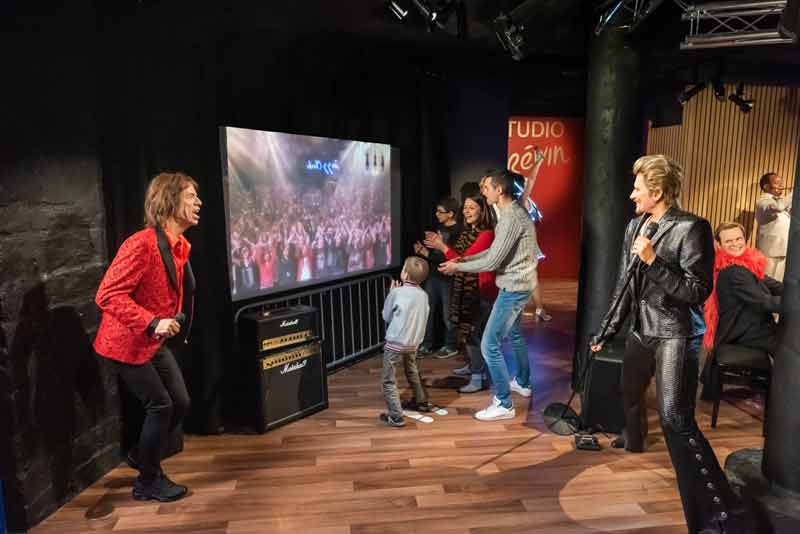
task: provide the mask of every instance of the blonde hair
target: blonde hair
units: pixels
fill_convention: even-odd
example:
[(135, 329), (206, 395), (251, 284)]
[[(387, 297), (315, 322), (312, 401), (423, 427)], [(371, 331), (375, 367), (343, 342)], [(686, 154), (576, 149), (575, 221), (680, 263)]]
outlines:
[(642, 174), (647, 188), (651, 192), (660, 191), (667, 206), (674, 206), (678, 208), (684, 169), (677, 162), (662, 154), (641, 156), (633, 163), (633, 175)]
[(721, 222), (716, 228), (714, 232), (714, 236), (717, 242), (720, 242), (720, 235), (722, 231), (724, 231), (736, 228), (740, 229), (745, 239), (747, 239), (747, 234), (745, 230), (744, 226), (736, 222)]
[(180, 196), (182, 191), (190, 185), (198, 189), (197, 182), (190, 176), (181, 172), (162, 172), (151, 180), (146, 191), (144, 207), (144, 222), (147, 227), (163, 226), (169, 218), (175, 215), (180, 204)]
[(414, 283), (419, 284), (423, 283), (427, 278), (429, 273), (429, 268), (427, 262), (416, 256), (410, 256), (405, 260), (403, 268), (407, 275), (408, 280)]

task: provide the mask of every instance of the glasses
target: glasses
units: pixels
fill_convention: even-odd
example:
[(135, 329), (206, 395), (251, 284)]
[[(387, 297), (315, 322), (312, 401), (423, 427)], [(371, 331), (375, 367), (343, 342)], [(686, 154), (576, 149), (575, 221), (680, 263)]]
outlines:
[(437, 208), (436, 213), (436, 214), (440, 214), (444, 215), (450, 213), (448, 210), (445, 210)]

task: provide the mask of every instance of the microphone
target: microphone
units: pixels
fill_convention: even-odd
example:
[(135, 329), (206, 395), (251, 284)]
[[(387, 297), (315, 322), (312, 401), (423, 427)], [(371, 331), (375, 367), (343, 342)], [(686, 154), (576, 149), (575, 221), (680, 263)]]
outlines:
[[(657, 222), (651, 222), (646, 225), (643, 236), (651, 240), (658, 230), (659, 226)], [(631, 254), (635, 256), (633, 260), (629, 266), (629, 271), (633, 271), (642, 263), (641, 258), (637, 255), (631, 251)]]
[[(627, 290), (627, 286), (631, 283), (635, 271), (642, 262), (638, 255), (631, 253), (635, 256), (629, 265), (625, 273), (625, 277), (622, 285), (623, 291), (619, 293), (613, 302), (610, 308), (609, 315), (613, 315), (620, 304), (624, 295)], [(652, 239), (659, 227), (658, 223), (654, 222), (649, 222), (645, 228), (643, 236), (648, 239)], [(594, 339), (601, 340), (604, 338), (608, 325), (607, 323), (602, 329), (601, 332), (593, 337)]]
[(656, 222), (650, 222), (645, 229), (644, 236), (648, 239), (652, 239), (655, 234), (657, 233), (659, 226), (660, 225)]

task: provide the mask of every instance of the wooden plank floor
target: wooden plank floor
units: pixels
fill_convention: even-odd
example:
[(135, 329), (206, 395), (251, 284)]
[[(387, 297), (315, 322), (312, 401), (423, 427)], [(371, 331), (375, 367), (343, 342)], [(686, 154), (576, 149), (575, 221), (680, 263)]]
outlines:
[[(190, 485), (191, 495), (182, 501), (166, 504), (133, 502), (130, 495), (134, 472), (122, 464), (32, 531), (36, 534), (65, 534), (110, 531), (130, 534), (175, 533), (221, 534), (280, 533), (329, 534), (428, 533), (463, 534), (531, 533), (576, 534), (595, 532), (673, 534), (686, 533), (674, 477), (655, 412), (651, 407), (651, 445), (647, 454), (635, 455), (608, 448), (608, 438), (601, 436), (602, 452), (574, 451), (571, 438), (548, 434), (542, 422), (542, 411), (550, 402), (567, 399), (569, 391), (570, 354), (573, 345), (576, 284), (572, 281), (544, 281), (546, 299), (555, 318), (551, 323), (536, 323), (527, 315), (524, 325), (534, 372), (534, 394), (530, 402), (515, 395), (516, 419), (490, 423), (474, 421), (472, 413), (488, 404), (489, 392), (460, 396), (454, 388), (460, 383), (448, 374), (461, 360), (423, 360), (422, 367), (433, 400), (451, 412), (429, 424), (412, 422), (402, 429), (384, 427), (376, 418), (383, 406), (379, 388), (380, 358), (372, 358), (330, 376), (330, 409), (264, 435), (189, 436), (185, 452), (165, 462), (165, 470), (177, 481)], [(699, 402), (698, 419), (721, 461), (734, 449), (762, 446), (760, 421), (723, 402), (717, 429), (709, 430), (710, 404)], [(86, 511), (113, 507), (114, 512), (105, 519), (87, 521)]]

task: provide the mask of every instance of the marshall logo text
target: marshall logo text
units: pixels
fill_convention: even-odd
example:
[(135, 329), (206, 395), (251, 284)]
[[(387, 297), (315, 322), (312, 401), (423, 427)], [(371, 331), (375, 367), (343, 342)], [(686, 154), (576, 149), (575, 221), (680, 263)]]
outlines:
[(299, 319), (295, 318), (297, 319), (289, 320), (283, 320), (280, 325), (281, 328), (289, 326), (294, 326), (298, 324), (299, 323)]
[(282, 375), (304, 368), (307, 364), (310, 359), (306, 359), (301, 362), (289, 363), (284, 365), (280, 372)]

